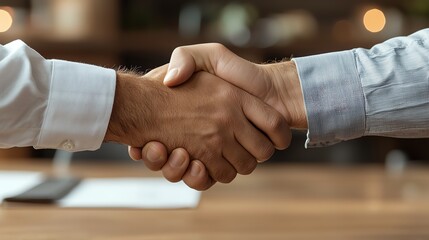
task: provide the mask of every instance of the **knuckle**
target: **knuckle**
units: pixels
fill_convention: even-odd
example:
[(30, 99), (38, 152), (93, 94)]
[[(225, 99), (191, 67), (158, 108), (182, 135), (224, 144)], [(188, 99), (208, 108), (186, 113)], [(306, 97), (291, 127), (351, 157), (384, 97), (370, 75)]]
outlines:
[(257, 163), (256, 159), (252, 158), (251, 160), (247, 161), (240, 167), (240, 171), (238, 173), (242, 175), (248, 175), (252, 173), (256, 168), (257, 167)]
[(285, 131), (283, 131), (281, 136), (282, 138), (281, 143), (278, 143), (279, 145), (275, 147), (279, 150), (284, 150), (288, 148), (289, 148), (290, 144), (291, 144), (292, 136), (291, 130), (289, 128)]
[(200, 140), (200, 147), (194, 152), (193, 157), (194, 158), (201, 159), (201, 161), (205, 164), (207, 164), (211, 162), (215, 162), (215, 160), (221, 156), (221, 151), (223, 143), (223, 139), (222, 138), (218, 132), (210, 133), (210, 134), (211, 135), (206, 138)]
[(174, 183), (178, 182), (182, 180), (181, 176), (173, 174), (167, 173), (163, 173), (164, 177), (169, 181), (173, 183)]
[(185, 181), (187, 180), (184, 181), (187, 186), (198, 191), (202, 191), (206, 190), (211, 186), (208, 186), (205, 182), (201, 181)]
[(157, 171), (161, 170), (161, 169), (163, 165), (159, 163), (153, 163), (149, 161), (148, 160), (143, 158), (143, 160), (142, 160), (146, 167), (152, 171)]
[(290, 130), (289, 131), (286, 135), (285, 133), (285, 136), (286, 140), (284, 146), (281, 146), (284, 148), (282, 148), (283, 150), (289, 148), (290, 144), (291, 144), (292, 138)]
[[(222, 129), (225, 129), (225, 127), (230, 125), (233, 120), (232, 116), (230, 113), (223, 111), (218, 113), (216, 119), (217, 123), (217, 127), (218, 133), (219, 134), (224, 132), (223, 131)], [(222, 138), (218, 135), (218, 137), (217, 141), (221, 141), (219, 140)]]
[(271, 144), (265, 144), (267, 145), (260, 148), (259, 159), (264, 161), (269, 159), (275, 152), (275, 149), (273, 145)]
[(215, 180), (221, 183), (229, 183), (233, 181), (237, 175), (238, 174), (234, 171), (230, 170), (231, 171), (219, 171), (213, 175), (215, 175)]
[(212, 47), (215, 51), (222, 52), (227, 50), (227, 49), (223, 44), (219, 43), (210, 43), (210, 47)]
[(224, 88), (223, 88), (219, 91), (217, 91), (219, 99), (223, 102), (227, 104), (231, 104), (229, 103), (236, 98), (236, 92), (234, 88), (230, 87), (226, 87)]
[(177, 47), (173, 50), (172, 55), (176, 55), (176, 54), (180, 55), (184, 53), (185, 52), (185, 48), (184, 46), (180, 46), (178, 47)]
[(279, 114), (275, 114), (271, 116), (268, 122), (268, 126), (270, 131), (275, 132), (280, 132), (282, 130), (285, 123), (285, 121), (283, 117)]
[(216, 149), (221, 149), (221, 148), (223, 144), (223, 138), (218, 134), (216, 134), (212, 136), (210, 142), (210, 150), (208, 151), (212, 152), (212, 154), (208, 154), (210, 158), (214, 157), (214, 156), (219, 154), (219, 151), (216, 151)]
[(208, 189), (212, 186), (206, 183), (205, 183), (203, 184), (202, 184), (196, 188), (194, 188), (195, 190), (202, 191), (208, 190)]

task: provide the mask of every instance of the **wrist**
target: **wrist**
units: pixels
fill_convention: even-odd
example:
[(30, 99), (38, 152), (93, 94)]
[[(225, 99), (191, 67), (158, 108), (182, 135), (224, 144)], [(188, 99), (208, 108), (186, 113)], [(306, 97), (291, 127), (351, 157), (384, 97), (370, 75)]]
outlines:
[(104, 141), (107, 142), (115, 142), (119, 143), (123, 137), (125, 131), (122, 123), (121, 110), (123, 107), (124, 101), (123, 97), (124, 93), (124, 83), (126, 76), (122, 73), (117, 72), (116, 82), (116, 86), (114, 100), (112, 111)]
[(150, 116), (150, 114), (145, 112), (149, 111), (146, 105), (143, 108), (143, 104), (148, 102), (144, 99), (149, 99), (150, 91), (146, 91), (147, 89), (144, 85), (148, 82), (142, 77), (132, 74), (120, 72), (117, 72), (115, 95), (112, 112), (106, 134), (104, 140), (110, 142), (114, 142), (126, 144), (132, 146), (140, 146), (139, 144), (143, 136), (137, 134), (137, 128), (142, 129), (147, 129), (147, 124), (146, 119), (142, 119), (142, 116)]
[(292, 61), (283, 62), (272, 64), (266, 65), (269, 69), (270, 74), (270, 78), (273, 83), (273, 87), (275, 90), (278, 99), (281, 103), (280, 105), (284, 108), (282, 112), (287, 120), (291, 128), (300, 129), (307, 129), (308, 127), (307, 119), (303, 95), (300, 81), (295, 63)]

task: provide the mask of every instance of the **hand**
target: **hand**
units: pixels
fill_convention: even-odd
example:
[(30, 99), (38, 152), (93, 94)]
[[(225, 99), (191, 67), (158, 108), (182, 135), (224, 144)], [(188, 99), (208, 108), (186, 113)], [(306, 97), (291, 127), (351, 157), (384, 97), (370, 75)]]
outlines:
[[(164, 177), (171, 182), (177, 182), (182, 180), (190, 187), (197, 190), (206, 190), (213, 186), (216, 182), (209, 175), (203, 163), (197, 159), (190, 162), (190, 158), (188, 152), (182, 148), (174, 149), (169, 156), (165, 147), (163, 144), (156, 142), (150, 142), (143, 147), (143, 149), (129, 147), (129, 153), (132, 158), (137, 161), (142, 159), (142, 155), (145, 164), (148, 168), (154, 171), (162, 170)], [(168, 157), (168, 163), (167, 160), (167, 155)]]
[[(237, 56), (220, 44), (202, 44), (177, 48), (172, 55), (169, 67), (169, 73), (166, 77), (164, 83), (169, 86), (174, 86), (180, 84), (188, 79), (194, 72), (201, 71), (206, 71), (212, 73), (262, 99), (267, 103), (277, 109), (287, 120), (290, 126), (294, 128), (303, 129), (307, 128), (307, 124), (302, 93), (295, 65), (291, 62), (286, 62), (264, 65), (260, 65), (249, 62)], [(196, 185), (203, 185), (208, 176), (204, 175), (190, 179), (188, 175), (182, 175), (185, 171), (189, 164), (173, 170), (167, 162), (167, 154), (156, 158), (155, 164), (149, 162), (152, 145), (156, 145), (157, 150), (162, 151), (162, 144), (158, 143), (149, 143), (144, 149), (130, 148), (129, 152), (131, 157), (136, 160), (141, 159), (154, 170), (158, 170), (162, 169), (165, 177), (170, 180), (170, 176), (174, 176), (174, 182), (182, 176), (184, 181)], [(186, 158), (186, 152), (180, 151), (176, 155), (185, 155), (180, 157)], [(159, 156), (155, 151), (151, 156)], [(174, 159), (171, 155), (168, 163)], [(196, 165), (192, 164), (189, 168), (192, 169)]]
[[(165, 77), (166, 67), (161, 67), (149, 73), (142, 78), (131, 74), (119, 74), (117, 84), (114, 107), (105, 140), (124, 143), (133, 146), (141, 146), (151, 141), (157, 141), (165, 144), (169, 152), (176, 148), (183, 147), (188, 151), (193, 159), (199, 159), (207, 168), (209, 173), (213, 180), (225, 183), (232, 181), (237, 173), (248, 174), (254, 170), (258, 160), (266, 160), (274, 153), (274, 145), (279, 148), (286, 148), (290, 141), (290, 131), (283, 117), (275, 110), (249, 94), (214, 76), (203, 72), (194, 75), (188, 83), (173, 89), (164, 86), (161, 80)], [(269, 138), (262, 133), (257, 129), (262, 130)]]
[(241, 58), (233, 53), (222, 45), (215, 43), (204, 44), (187, 46), (177, 48), (173, 51), (164, 84), (171, 87), (181, 84), (186, 81), (196, 72), (203, 71), (208, 72), (225, 80), (259, 98), (277, 110), (284, 116), (291, 128), (303, 129), (307, 129), (307, 122), (301, 88), (295, 64), (289, 61), (271, 64), (256, 64)]

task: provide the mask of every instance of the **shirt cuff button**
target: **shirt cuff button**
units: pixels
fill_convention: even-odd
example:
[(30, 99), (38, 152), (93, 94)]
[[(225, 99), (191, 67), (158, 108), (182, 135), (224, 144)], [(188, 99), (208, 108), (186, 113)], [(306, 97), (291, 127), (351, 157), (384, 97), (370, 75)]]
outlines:
[(62, 149), (66, 151), (72, 151), (75, 147), (74, 143), (72, 142), (74, 141), (69, 140), (65, 140), (62, 144)]

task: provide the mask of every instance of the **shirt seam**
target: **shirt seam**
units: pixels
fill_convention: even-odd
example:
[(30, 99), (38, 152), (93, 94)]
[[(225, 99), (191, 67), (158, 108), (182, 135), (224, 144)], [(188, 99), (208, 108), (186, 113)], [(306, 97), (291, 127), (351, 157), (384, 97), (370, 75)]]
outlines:
[(37, 147), (44, 147), (39, 143), (41, 143), (44, 136), (44, 130), (47, 123), (47, 117), (51, 107), (51, 102), (52, 92), (54, 85), (55, 64), (54, 61), (53, 63), (52, 61), (51, 71), (52, 73), (50, 79), (50, 84), (48, 96), (47, 100), (47, 104), (45, 112), (43, 118), (42, 124), (37, 142)]
[(354, 48), (354, 50), (350, 52), (353, 54), (354, 64), (355, 69), (358, 77), (360, 86), (361, 96), (363, 99), (363, 107), (364, 115), (363, 120), (364, 132), (364, 136), (368, 134), (369, 132), (367, 128), (367, 103), (365, 94), (362, 83), (362, 78), (361, 71), (358, 70), (360, 69), (359, 67), (357, 59), (358, 57)]
[[(104, 111), (104, 119), (107, 119), (107, 124), (106, 128), (102, 134), (102, 139), (101, 143), (104, 143), (105, 141), (105, 135), (106, 135), (109, 128), (110, 120), (111, 116), (113, 113), (113, 107), (116, 93), (117, 75), (116, 70), (114, 73), (114, 79), (113, 83), (114, 87), (113, 89), (113, 93), (109, 92), (109, 94), (113, 94), (113, 96), (107, 105), (108, 105), (108, 109), (110, 109), (110, 113), (109, 111)], [(111, 91), (112, 89), (108, 90)], [(106, 97), (106, 95), (103, 96)]]
[(306, 139), (304, 143), (304, 147), (307, 148), (309, 147), (307, 146), (311, 146), (310, 142), (311, 142), (309, 135), (310, 131), (310, 124), (308, 112), (306, 99), (305, 96), (306, 93), (305, 93), (302, 79), (301, 74), (300, 68), (300, 64), (296, 63), (295, 59), (290, 60), (293, 61), (296, 67), (296, 69), (301, 90), (304, 104), (304, 108), (307, 122), (307, 128)]

